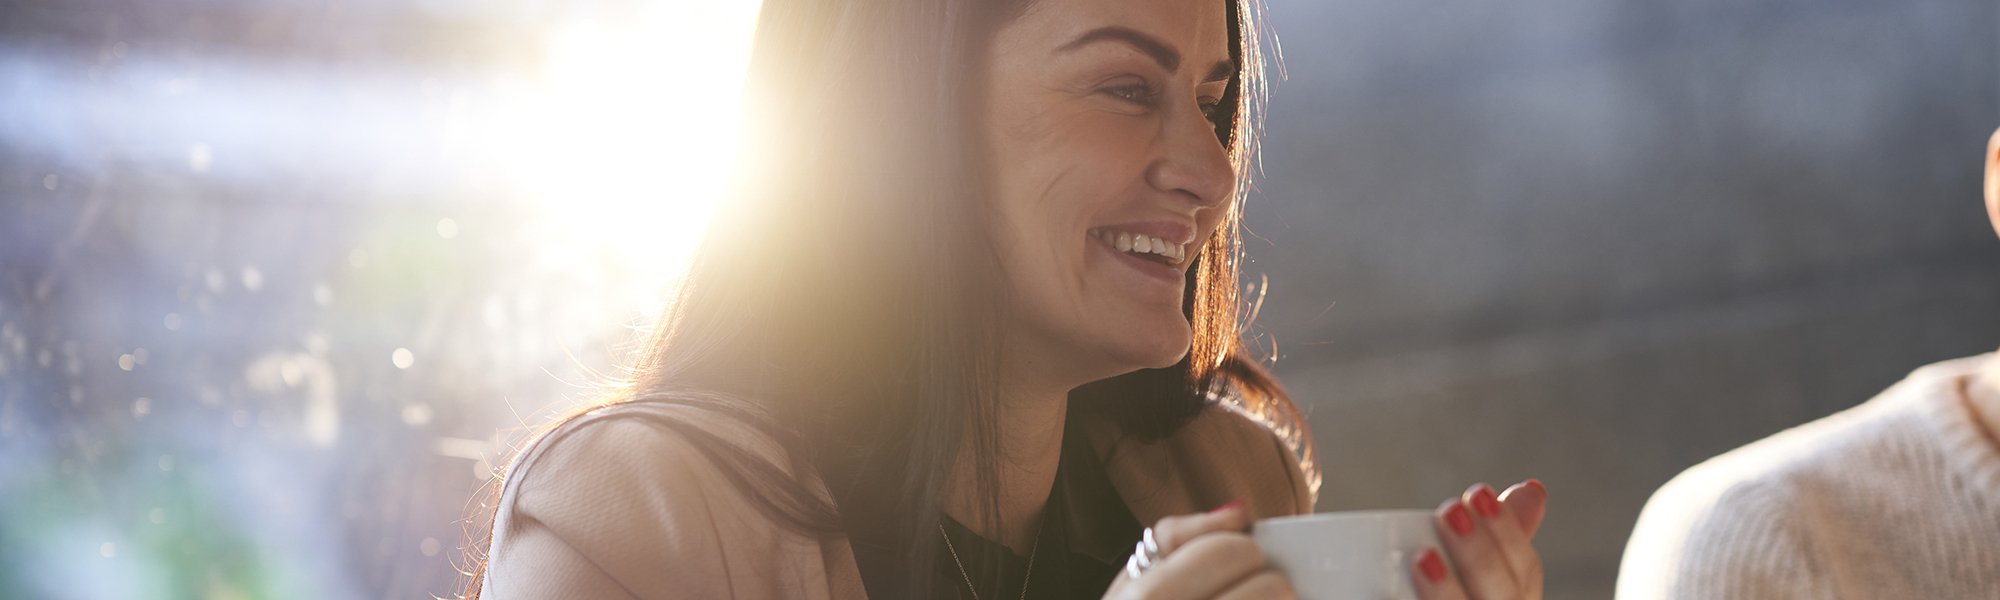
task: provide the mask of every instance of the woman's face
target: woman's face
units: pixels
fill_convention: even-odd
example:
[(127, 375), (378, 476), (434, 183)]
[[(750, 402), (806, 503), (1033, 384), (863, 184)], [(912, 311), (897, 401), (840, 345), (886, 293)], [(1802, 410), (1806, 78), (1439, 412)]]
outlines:
[(1142, 368), (1172, 366), (1189, 350), (1191, 330), (1180, 306), (1193, 255), (1215, 231), (1234, 192), (1234, 171), (1209, 119), (1237, 68), (1230, 61), (1225, 0), (1037, 0), (1025, 13), (998, 31), (990, 49), (982, 117), (993, 183), (993, 235), (1008, 282), (1008, 360), (1031, 360), (1036, 368), (1090, 381)]

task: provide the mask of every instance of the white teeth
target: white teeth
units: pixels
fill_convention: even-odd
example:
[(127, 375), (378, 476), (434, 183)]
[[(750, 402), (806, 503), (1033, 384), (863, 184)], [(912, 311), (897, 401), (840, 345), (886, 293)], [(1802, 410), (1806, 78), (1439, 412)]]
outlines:
[(1160, 238), (1123, 232), (1101, 231), (1096, 236), (1120, 251), (1147, 254), (1154, 254), (1169, 259), (1174, 262), (1180, 262), (1186, 258), (1186, 249), (1181, 245), (1168, 242)]

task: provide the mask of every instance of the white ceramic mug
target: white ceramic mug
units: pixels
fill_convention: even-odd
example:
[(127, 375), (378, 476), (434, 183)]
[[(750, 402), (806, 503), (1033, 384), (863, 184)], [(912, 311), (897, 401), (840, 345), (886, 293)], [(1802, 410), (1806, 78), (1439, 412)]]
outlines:
[(1325, 513), (1267, 519), (1256, 522), (1251, 533), (1273, 568), (1287, 575), (1302, 600), (1417, 600), (1411, 577), (1416, 556), (1427, 548), (1443, 549), (1430, 510), (1388, 510)]

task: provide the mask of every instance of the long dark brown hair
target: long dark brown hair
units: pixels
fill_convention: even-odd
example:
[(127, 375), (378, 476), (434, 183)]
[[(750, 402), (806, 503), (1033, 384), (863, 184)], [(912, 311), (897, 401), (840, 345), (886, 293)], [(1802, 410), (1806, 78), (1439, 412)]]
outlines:
[[(1000, 271), (988, 239), (977, 115), (984, 47), (994, 32), (1036, 0), (763, 0), (747, 81), (753, 125), (743, 177), (713, 220), (675, 299), (617, 393), (549, 424), (547, 432), (586, 412), (618, 403), (654, 403), (721, 413), (758, 426), (782, 447), (792, 464), (774, 464), (735, 442), (667, 417), (648, 420), (699, 448), (773, 521), (789, 529), (888, 551), (908, 579), (869, 592), (894, 597), (920, 597), (931, 588), (938, 524), (954, 468), (965, 451), (989, 522), (998, 522), (996, 385)], [(1277, 383), (1243, 347), (1241, 331), (1251, 316), (1238, 281), (1241, 206), (1255, 163), (1256, 132), (1265, 97), (1269, 44), (1259, 0), (1227, 1), (1232, 59), (1240, 66), (1212, 118), (1238, 175), (1237, 191), (1216, 234), (1198, 251), (1183, 303), (1194, 334), (1189, 354), (1174, 367), (1142, 370), (1083, 386), (1071, 393), (1071, 414), (1087, 412), (1112, 420), (1139, 440), (1166, 437), (1214, 403), (1230, 403), (1270, 425), (1300, 456), (1315, 490), (1319, 484), (1305, 421)], [(475, 515), (465, 597), (478, 596), (493, 515)], [(832, 494), (830, 502), (801, 480), (796, 465), (808, 466)], [(504, 486), (495, 480), (485, 510), (493, 509)]]

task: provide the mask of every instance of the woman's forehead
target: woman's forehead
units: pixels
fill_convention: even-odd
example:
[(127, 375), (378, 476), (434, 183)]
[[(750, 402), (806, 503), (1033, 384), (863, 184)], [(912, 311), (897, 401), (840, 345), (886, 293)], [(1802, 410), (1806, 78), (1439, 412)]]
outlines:
[(1228, 60), (1230, 56), (1227, 13), (1229, 0), (1038, 0), (1008, 29), (1022, 29), (1041, 46), (1051, 51), (1068, 45), (1106, 27), (1118, 27), (1157, 41), (1179, 56), (1182, 63), (1204, 68), (1213, 63)]

